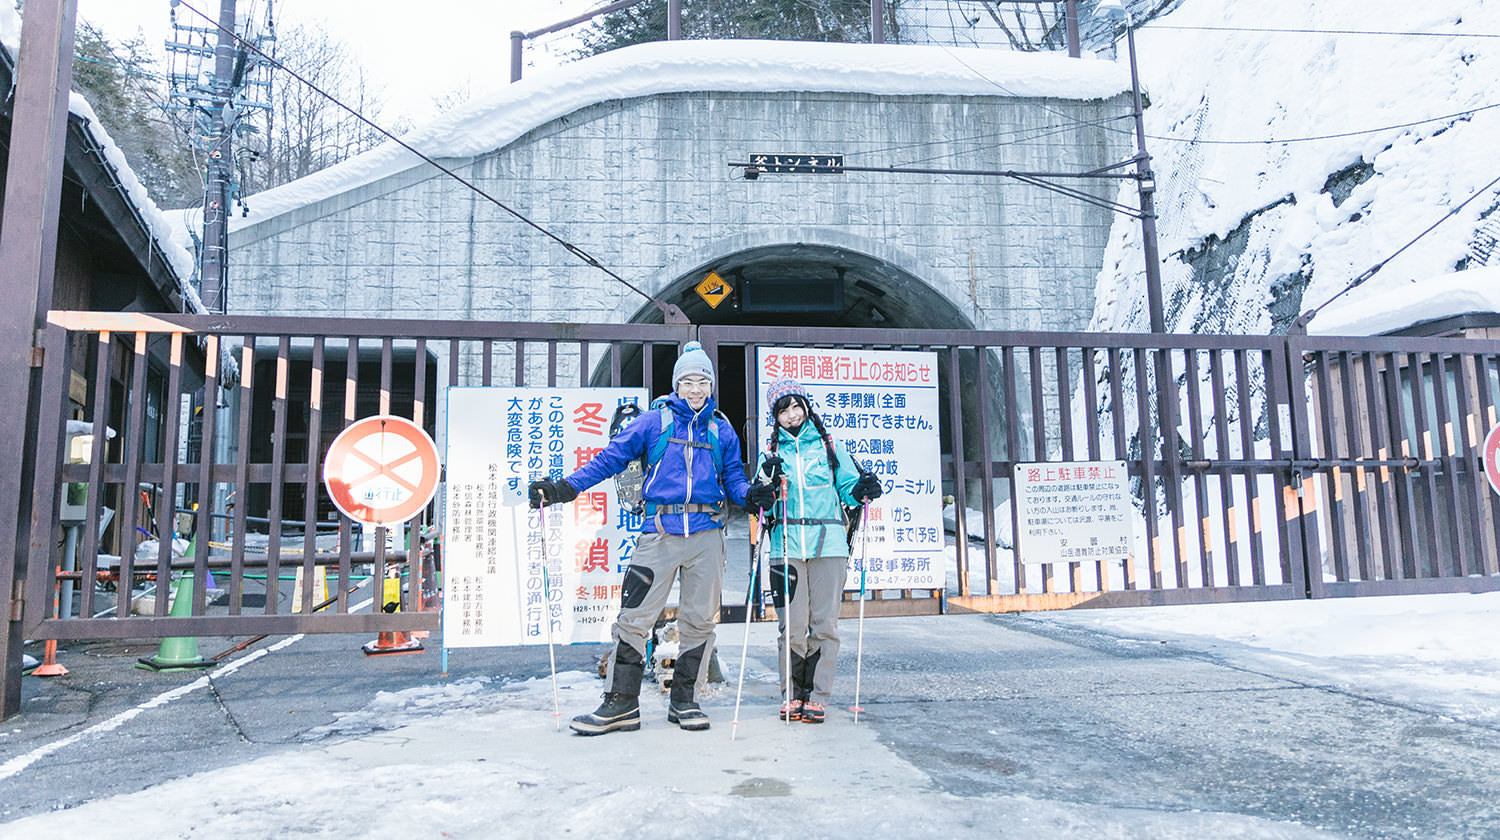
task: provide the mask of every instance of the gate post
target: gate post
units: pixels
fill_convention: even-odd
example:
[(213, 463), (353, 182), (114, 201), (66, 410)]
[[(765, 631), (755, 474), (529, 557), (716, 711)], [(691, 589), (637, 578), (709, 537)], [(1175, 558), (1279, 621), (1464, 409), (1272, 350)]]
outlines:
[(0, 636), (0, 720), (20, 711), (22, 625), (27, 535), (22, 523), (29, 514), (30, 492), (23, 492), (37, 438), (31, 426), (40, 367), (36, 366), (35, 338), (52, 300), (62, 175), (67, 129), (76, 0), (31, 0), (23, 20), (0, 237), (0, 290), (11, 303), (0, 316), (0, 452), (9, 453), (0, 459), (0, 563), (0, 597), (7, 629)]
[[(1289, 546), (1292, 551), (1291, 563), (1294, 576), (1300, 571), (1301, 581), (1295, 581), (1308, 599), (1325, 597), (1316, 487), (1313, 449), (1311, 442), (1311, 418), (1308, 406), (1312, 395), (1308, 393), (1301, 342), (1293, 337), (1285, 337), (1278, 344), (1277, 354), (1282, 355), (1282, 361), (1271, 366), (1285, 378), (1279, 387), (1272, 387), (1273, 407), (1288, 406), (1287, 417), (1280, 421), (1290, 423), (1291, 452), (1287, 453), (1293, 462), (1282, 492), (1285, 514), (1284, 527), (1288, 529)], [(1276, 428), (1277, 418), (1272, 418), (1272, 429)]]

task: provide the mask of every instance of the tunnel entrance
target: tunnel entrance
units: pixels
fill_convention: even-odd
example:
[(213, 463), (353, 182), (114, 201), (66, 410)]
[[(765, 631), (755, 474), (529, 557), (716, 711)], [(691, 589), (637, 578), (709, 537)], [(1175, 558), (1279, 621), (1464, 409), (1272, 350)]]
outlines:
[[(696, 325), (720, 325), (852, 328), (870, 333), (859, 342), (881, 344), (881, 332), (901, 329), (974, 330), (973, 322), (943, 295), (916, 276), (884, 260), (851, 249), (814, 244), (783, 244), (746, 249), (707, 262), (678, 276), (662, 293), (661, 298), (678, 306)], [(748, 370), (745, 347), (724, 346), (718, 349), (716, 395), (720, 409), (736, 424), (743, 440), (752, 440), (751, 426), (765, 423), (765, 418), (747, 416)], [(652, 354), (651, 373), (655, 393), (666, 393), (677, 354), (660, 347)], [(711, 272), (724, 279), (733, 290), (714, 308), (695, 289)], [(640, 349), (628, 350), (621, 359), (624, 385), (642, 385)], [(631, 318), (633, 323), (662, 323), (661, 312), (648, 303)], [(948, 376), (943, 370), (939, 385), (939, 405), (948, 406)], [(609, 365), (602, 363), (591, 378), (597, 385), (608, 383)], [(945, 456), (951, 453), (950, 432), (944, 423), (941, 446)]]

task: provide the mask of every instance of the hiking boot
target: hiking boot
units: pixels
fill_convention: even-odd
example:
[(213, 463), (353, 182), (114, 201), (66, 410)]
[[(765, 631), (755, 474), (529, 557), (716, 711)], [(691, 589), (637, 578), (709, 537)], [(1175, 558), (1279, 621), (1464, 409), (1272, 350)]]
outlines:
[(573, 717), (569, 727), (581, 735), (596, 735), (616, 731), (634, 731), (640, 729), (640, 716), (637, 696), (618, 693), (606, 693), (602, 704), (592, 713)]
[(823, 723), (826, 715), (824, 704), (812, 702), (807, 702), (802, 705), (801, 714), (801, 721), (808, 723)]
[(795, 699), (784, 702), (780, 710), (779, 719), (789, 721), (797, 721), (802, 719), (803, 709), (803, 701)]
[(682, 729), (692, 731), (705, 730), (710, 728), (710, 722), (708, 717), (696, 702), (688, 701), (680, 702), (674, 701), (669, 704), (667, 719), (669, 723), (678, 724)]

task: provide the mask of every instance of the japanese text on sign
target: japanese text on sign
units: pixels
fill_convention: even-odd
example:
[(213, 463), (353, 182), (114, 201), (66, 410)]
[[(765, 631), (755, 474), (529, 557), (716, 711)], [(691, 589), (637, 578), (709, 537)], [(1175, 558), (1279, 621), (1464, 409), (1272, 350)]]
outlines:
[(573, 503), (532, 510), (525, 499), (526, 485), (537, 479), (559, 480), (593, 458), (608, 444), (609, 419), (620, 402), (645, 403), (645, 393), (634, 389), (602, 388), (564, 389), (453, 388), (448, 391), (448, 464), (446, 508), (444, 643), (449, 647), (557, 643), (608, 642), (610, 622), (618, 605), (623, 572), (634, 546), (639, 522), (620, 508), (611, 482), (583, 491)]
[[(945, 540), (941, 517), (941, 485), (938, 431), (937, 362), (935, 353), (763, 347), (758, 350), (759, 418), (768, 418), (764, 387), (772, 380), (784, 376), (798, 380), (808, 391), (827, 430), (864, 469), (882, 478), (884, 495), (869, 506), (868, 521), (851, 552), (845, 588), (859, 590), (863, 571), (865, 589), (914, 589), (942, 587), (945, 575)], [(869, 538), (867, 551), (861, 540)]]
[(1017, 464), (1014, 469), (1014, 487), (1017, 521), (1017, 548), (1023, 563), (1044, 563), (1129, 560), (1132, 555), (1132, 514), (1126, 464), (1120, 461), (1033, 463)]

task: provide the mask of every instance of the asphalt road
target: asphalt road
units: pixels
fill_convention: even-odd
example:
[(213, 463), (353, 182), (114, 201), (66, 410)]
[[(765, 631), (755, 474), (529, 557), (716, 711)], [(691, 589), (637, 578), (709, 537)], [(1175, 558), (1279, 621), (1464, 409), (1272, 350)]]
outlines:
[[(1378, 694), (1314, 682), (1223, 650), (1133, 641), (1035, 616), (936, 616), (868, 620), (862, 669), (863, 724), (877, 731), (879, 741), (951, 797), (1004, 797), (1156, 812), (1216, 812), (1278, 821), (1343, 837), (1499, 838), (1500, 730), (1489, 720), (1466, 721)], [(339, 717), (378, 704), (379, 694), (477, 676), (504, 682), (548, 675), (546, 648), (469, 649), (451, 652), (448, 676), (440, 676), (436, 636), (423, 654), (370, 658), (359, 652), (363, 637), (311, 636), (293, 640), (269, 638), (232, 657), (196, 689), (161, 699), (204, 678), (204, 672), (152, 673), (131, 667), (137, 657), (155, 653), (155, 644), (90, 643), (67, 646), (60, 657), (71, 673), (62, 678), (25, 678), (22, 713), (0, 727), (0, 822), (152, 787), (161, 782), (317, 743), (356, 742), (368, 734)], [(592, 670), (601, 646), (558, 648), (558, 670)], [(759, 625), (750, 652), (753, 667), (775, 669), (774, 637)], [(853, 623), (846, 621), (839, 689), (847, 694), (853, 673)], [(719, 634), (733, 675), (741, 626), (726, 625)], [(774, 716), (774, 686), (757, 685), (746, 701)], [(732, 690), (704, 705), (722, 724)], [(199, 639), (200, 651), (209, 656), (230, 646), (231, 639)], [(838, 751), (838, 727), (828, 726), (828, 749)]]

